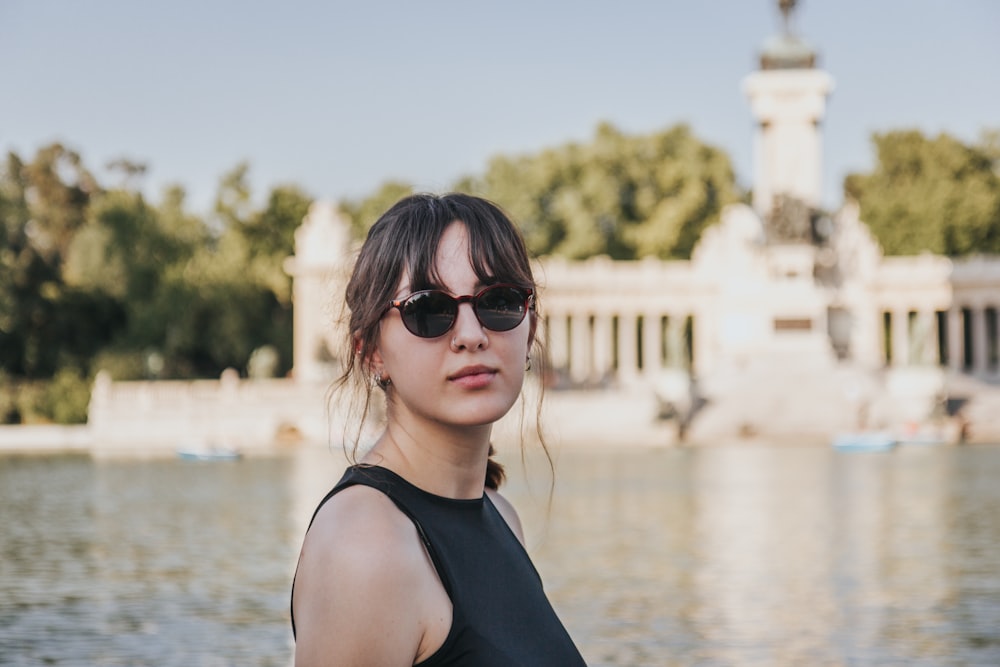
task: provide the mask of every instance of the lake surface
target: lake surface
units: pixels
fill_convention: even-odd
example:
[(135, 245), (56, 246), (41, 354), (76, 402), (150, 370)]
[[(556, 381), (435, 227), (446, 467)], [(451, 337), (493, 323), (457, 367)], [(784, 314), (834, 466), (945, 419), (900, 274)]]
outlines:
[[(556, 607), (592, 667), (662, 665), (1000, 665), (1000, 447), (906, 448), (883, 454), (836, 453), (822, 448), (753, 447), (686, 450), (585, 449), (561, 451), (551, 506), (545, 463), (530, 455), (525, 475), (516, 452), (506, 454), (511, 480), (505, 491), (521, 512), (532, 554)], [(301, 536), (312, 509), (343, 468), (337, 456), (318, 448), (293, 454), (225, 463), (195, 463), (170, 460), (103, 461), (82, 457), (0, 457), (0, 665), (286, 666), (292, 661), (287, 595)]]

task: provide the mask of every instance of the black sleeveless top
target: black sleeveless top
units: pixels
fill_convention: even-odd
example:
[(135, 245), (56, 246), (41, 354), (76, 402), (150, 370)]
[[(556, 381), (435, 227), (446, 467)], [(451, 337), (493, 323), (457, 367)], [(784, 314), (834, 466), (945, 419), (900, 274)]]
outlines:
[(580, 667), (586, 664), (545, 596), (540, 578), (524, 548), (485, 493), (480, 499), (465, 500), (442, 497), (423, 491), (387, 469), (376, 466), (352, 466), (319, 504), (316, 513), (335, 493), (357, 484), (372, 487), (385, 494), (413, 521), (452, 603), (452, 625), (443, 645), (430, 657), (419, 663), (420, 667)]

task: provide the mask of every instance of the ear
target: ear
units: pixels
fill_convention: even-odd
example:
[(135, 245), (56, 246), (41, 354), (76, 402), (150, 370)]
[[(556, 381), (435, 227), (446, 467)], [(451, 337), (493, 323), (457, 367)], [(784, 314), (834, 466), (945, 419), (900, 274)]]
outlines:
[(370, 354), (367, 360), (366, 366), (371, 374), (379, 374), (381, 375), (385, 373), (384, 365), (384, 361), (377, 346)]
[(355, 343), (354, 345), (355, 353), (358, 357), (358, 365), (363, 372), (369, 375), (384, 374), (384, 363), (379, 350), (377, 341), (369, 353), (364, 356), (364, 347), (360, 338), (355, 337)]
[(537, 329), (537, 313), (532, 309), (529, 313), (529, 335), (527, 345), (529, 351), (534, 342)]

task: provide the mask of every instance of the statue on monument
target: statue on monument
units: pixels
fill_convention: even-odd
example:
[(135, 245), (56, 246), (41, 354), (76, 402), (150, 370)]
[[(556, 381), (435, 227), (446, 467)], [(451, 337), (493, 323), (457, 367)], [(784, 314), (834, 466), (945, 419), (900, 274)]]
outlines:
[(797, 0), (779, 0), (779, 9), (783, 15), (784, 31), (786, 34), (790, 34), (790, 17), (797, 4)]
[(773, 207), (765, 222), (765, 229), (766, 237), (769, 243), (812, 243), (814, 239), (812, 224), (813, 213), (808, 205), (798, 198), (788, 195), (777, 195), (774, 199)]
[(778, 8), (782, 15), (783, 27), (781, 34), (774, 37), (767, 43), (761, 56), (761, 68), (765, 70), (778, 69), (806, 69), (814, 67), (816, 62), (816, 55), (813, 49), (805, 42), (793, 34), (791, 23), (792, 16), (798, 4), (798, 0), (778, 0)]

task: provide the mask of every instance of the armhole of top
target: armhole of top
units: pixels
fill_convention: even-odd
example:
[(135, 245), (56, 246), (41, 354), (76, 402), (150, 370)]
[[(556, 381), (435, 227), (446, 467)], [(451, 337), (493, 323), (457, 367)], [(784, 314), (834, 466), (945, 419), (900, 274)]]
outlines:
[(449, 572), (447, 572), (432, 542), (431, 542), (419, 520), (393, 496), (386, 493), (380, 489), (377, 489), (389, 498), (395, 505), (411, 522), (414, 526), (422, 543), (430, 558), (433, 566), (442, 584), (449, 599), (454, 606), (453, 586)]
[(391, 500), (398, 510), (406, 516), (414, 526), (420, 540), (427, 552), (449, 599), (454, 603), (453, 586), (450, 575), (446, 570), (434, 546), (419, 520), (395, 497), (384, 488), (374, 483), (367, 483), (360, 479), (354, 479), (340, 485), (327, 494), (317, 508), (310, 523), (311, 525), (319, 511), (328, 500), (341, 491), (356, 485), (366, 486), (379, 492)]
[(452, 605), (452, 616), (450, 626), (442, 643), (434, 652), (419, 663), (415, 663), (414, 667), (432, 667), (440, 662), (440, 657), (448, 652), (457, 640), (458, 635), (456, 619), (456, 604), (453, 592), (453, 584), (450, 574), (444, 566), (433, 544), (430, 540), (421, 523), (399, 500), (385, 490), (373, 484), (368, 484), (355, 480), (341, 488), (359, 484), (373, 488), (389, 498), (401, 513), (405, 515), (415, 527), (419, 538), (431, 560), (432, 565)]
[[(307, 527), (306, 534), (310, 530), (319, 512), (331, 498), (341, 491), (356, 485), (366, 486), (379, 492), (391, 500), (398, 510), (408, 518), (416, 529), (419, 538), (430, 558), (436, 573), (453, 607), (453, 615), (455, 602), (453, 592), (453, 583), (437, 552), (418, 519), (392, 495), (382, 488), (374, 484), (368, 484), (360, 480), (351, 480), (336, 486), (327, 493), (319, 503), (311, 518)], [(293, 635), (293, 640), (296, 635), (294, 616), (294, 600), (295, 586), (298, 566), (293, 574), (292, 589), (290, 599), (290, 617)], [(450, 642), (453, 629), (449, 631), (442, 648)]]
[(504, 526), (505, 530), (509, 533), (516, 543), (540, 583), (542, 583), (542, 578), (529, 554), (527, 550), (527, 546), (517, 535), (507, 520), (488, 494), (484, 494), (485, 500)]

